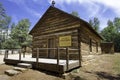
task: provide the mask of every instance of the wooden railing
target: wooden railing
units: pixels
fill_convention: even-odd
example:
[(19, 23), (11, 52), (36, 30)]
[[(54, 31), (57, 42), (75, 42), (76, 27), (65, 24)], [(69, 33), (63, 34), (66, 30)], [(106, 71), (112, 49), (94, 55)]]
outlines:
[[(56, 50), (57, 56), (57, 64), (59, 67), (60, 54), (59, 55), (61, 49), (62, 50), (67, 50), (65, 51), (66, 53), (66, 69), (69, 70), (69, 54), (70, 56), (69, 51), (78, 51), (78, 55), (80, 55), (80, 51), (79, 53), (80, 50), (79, 49), (65, 48), (36, 48), (37, 52), (36, 63), (38, 67), (39, 59), (39, 50)], [(81, 60), (79, 56), (79, 65), (81, 65)]]
[[(69, 70), (69, 55), (70, 55), (69, 51), (78, 51), (79, 61), (79, 66), (81, 66), (81, 60), (80, 53), (80, 49), (76, 49), (68, 48), (36, 48), (37, 52), (36, 61), (37, 68), (38, 67), (39, 61), (39, 51), (42, 50), (56, 50), (57, 56), (57, 64), (59, 68), (60, 53), (60, 50), (65, 50), (66, 54), (66, 69)], [(8, 57), (8, 52), (5, 52), (4, 59), (7, 59)], [(21, 48), (19, 51), (19, 61), (21, 61)]]
[[(4, 59), (7, 59), (9, 55), (8, 51), (10, 50), (6, 50), (4, 55)], [(21, 61), (21, 53), (22, 53), (21, 49), (19, 49), (19, 61)]]

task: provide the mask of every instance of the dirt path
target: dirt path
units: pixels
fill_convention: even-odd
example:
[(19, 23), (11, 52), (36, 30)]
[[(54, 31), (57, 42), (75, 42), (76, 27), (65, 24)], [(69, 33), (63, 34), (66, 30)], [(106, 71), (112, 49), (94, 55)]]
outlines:
[[(94, 55), (86, 56), (84, 58), (83, 65), (80, 69), (76, 70), (73, 70), (72, 73), (71, 71), (67, 79), (64, 80), (119, 80), (120, 80), (120, 74), (119, 70), (117, 73), (113, 68), (115, 64), (114, 65), (114, 60), (118, 58), (119, 61), (120, 57), (120, 54), (109, 55), (105, 55), (105, 54), (103, 55), (96, 55), (92, 56)], [(4, 71), (8, 69), (12, 69), (14, 67), (12, 66), (7, 65), (3, 64), (1, 65), (0, 66), (0, 80), (63, 80), (65, 79), (58, 77), (57, 77), (55, 73), (53, 74), (49, 72), (42, 71), (38, 71), (36, 70), (30, 69), (27, 71), (21, 74), (16, 75), (12, 77), (10, 77), (4, 74)], [(119, 69), (120, 62), (119, 65), (117, 66)]]

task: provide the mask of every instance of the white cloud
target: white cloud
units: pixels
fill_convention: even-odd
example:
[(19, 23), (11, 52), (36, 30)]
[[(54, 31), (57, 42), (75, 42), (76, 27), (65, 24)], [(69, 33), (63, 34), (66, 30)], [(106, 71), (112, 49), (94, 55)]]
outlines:
[[(99, 6), (98, 4), (102, 4), (103, 5), (112, 9), (113, 9), (114, 12), (116, 12), (116, 14), (120, 15), (119, 12), (120, 14), (120, 1), (118, 0), (55, 0), (56, 4), (61, 4), (65, 3), (70, 4), (76, 3), (76, 5), (79, 4), (77, 5), (82, 4), (80, 5), (84, 4), (88, 9), (90, 8), (94, 9), (98, 9), (98, 5)], [(51, 3), (52, 0), (47, 0)]]
[[(86, 12), (87, 12), (87, 15), (85, 15), (89, 18), (88, 19), (95, 17), (98, 17), (101, 23), (100, 28), (101, 26), (101, 30), (102, 29), (107, 26), (107, 22), (109, 19), (113, 20), (113, 18), (117, 16), (120, 17), (120, 1), (118, 0), (55, 0), (56, 4), (57, 5), (61, 5), (62, 6), (66, 4), (67, 4), (72, 7), (75, 7), (71, 5), (74, 4), (79, 5), (83, 7), (84, 7)], [(112, 16), (106, 17), (102, 14), (105, 12), (107, 12), (105, 11), (109, 9), (113, 11), (113, 13), (115, 13), (114, 17)], [(53, 0), (49, 1), (51, 0), (48, 0), (51, 5), (51, 1)], [(109, 14), (106, 15), (112, 14), (108, 12)], [(63, 8), (65, 7), (60, 7)], [(65, 10), (64, 8), (63, 10)]]
[(26, 10), (28, 12), (32, 15), (37, 17), (41, 17), (41, 14), (38, 12), (28, 7), (24, 7)]
[[(113, 19), (113, 15), (112, 18), (110, 15), (108, 19), (108, 17), (104, 17), (103, 14), (108, 9), (112, 10), (114, 14), (115, 13), (116, 14), (115, 17), (118, 16), (119, 18), (120, 14), (120, 1), (118, 0), (54, 0), (56, 4), (54, 5), (58, 6), (63, 10), (67, 11), (69, 9), (67, 6), (67, 9), (65, 4), (69, 5), (71, 7), (69, 8), (74, 7), (73, 4), (84, 7), (84, 8), (87, 13), (87, 15), (86, 15), (88, 18), (89, 19), (93, 17), (98, 17), (100, 20), (101, 24), (100, 28), (101, 26), (101, 30), (102, 29), (107, 26), (106, 23), (107, 25), (107, 20), (109, 19)], [(27, 6), (27, 4), (25, 4), (25, 1), (27, 0), (8, 0), (15, 3), (21, 7), (21, 6), (25, 7), (23, 8), (32, 15), (38, 17), (39, 17), (42, 15), (33, 9)], [(39, 3), (37, 2), (41, 3), (38, 1), (42, 1), (40, 0), (32, 0), (36, 3)], [(51, 4), (52, 2), (52, 0), (45, 0)], [(79, 7), (75, 7), (79, 9), (81, 8)]]

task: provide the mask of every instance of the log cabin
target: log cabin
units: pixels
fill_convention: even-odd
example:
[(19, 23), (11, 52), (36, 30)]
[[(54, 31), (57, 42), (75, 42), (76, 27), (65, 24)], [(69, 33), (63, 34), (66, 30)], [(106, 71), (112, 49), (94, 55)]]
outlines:
[(59, 58), (62, 59), (66, 59), (66, 50), (64, 50), (64, 48), (68, 48), (69, 49), (68, 51), (69, 55), (69, 59), (80, 59), (81, 61), (81, 57), (82, 55), (97, 54), (101, 54), (101, 50), (100, 43), (103, 39), (91, 26), (89, 23), (83, 20), (82, 19), (65, 12), (53, 6), (50, 6), (41, 18), (36, 24), (30, 32), (29, 34), (33, 36), (33, 41), (32, 45), (33, 47), (32, 52), (32, 56), (33, 58), (37, 57), (37, 52), (36, 48), (40, 48), (39, 53), (39, 58), (46, 58), (55, 59), (58, 57), (57, 50), (55, 49), (59, 48)]

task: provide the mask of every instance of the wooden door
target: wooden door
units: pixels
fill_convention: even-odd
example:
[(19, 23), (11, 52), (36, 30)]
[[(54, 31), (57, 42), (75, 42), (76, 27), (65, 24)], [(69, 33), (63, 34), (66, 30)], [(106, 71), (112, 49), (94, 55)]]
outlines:
[(49, 40), (48, 38), (48, 58), (55, 58), (55, 50), (51, 48), (55, 48), (55, 42), (54, 38), (50, 38)]

